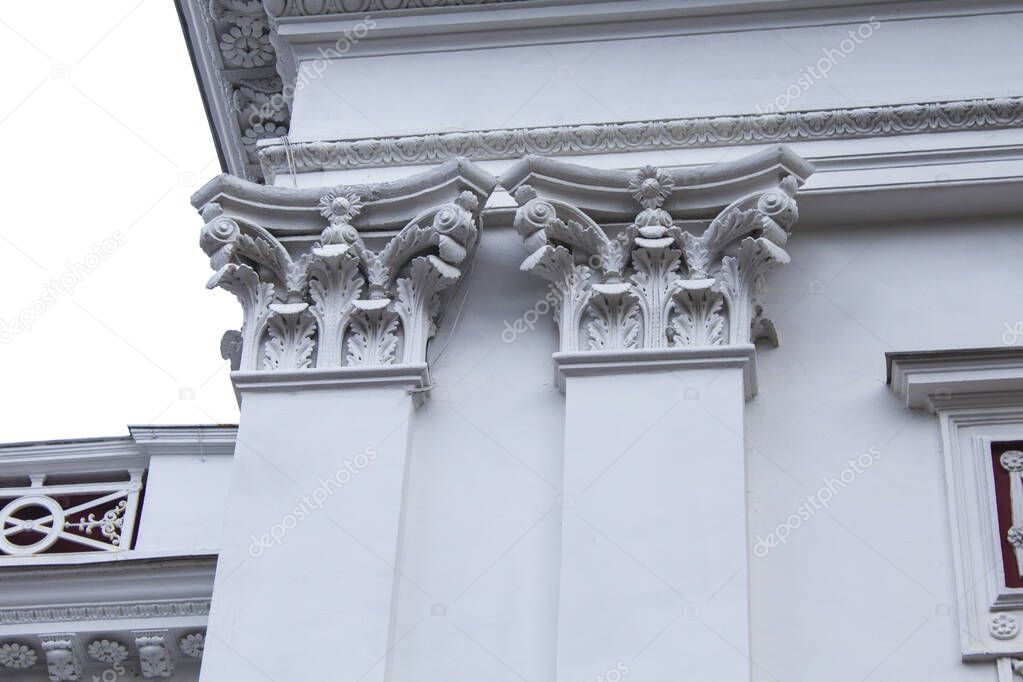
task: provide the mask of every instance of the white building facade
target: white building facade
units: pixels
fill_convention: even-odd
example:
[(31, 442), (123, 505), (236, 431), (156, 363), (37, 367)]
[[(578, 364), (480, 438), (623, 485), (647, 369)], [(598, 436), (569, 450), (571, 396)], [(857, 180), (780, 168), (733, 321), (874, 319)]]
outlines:
[(242, 321), (226, 320), (221, 352), (230, 362), (241, 418), (236, 426), (137, 426), (122, 438), (0, 446), (0, 678), (20, 681), (155, 678), (209, 682), (336, 680), (347, 682), (576, 682), (938, 680), (1010, 682), (1023, 674), (1023, 272), (1023, 3), (931, 0), (861, 4), (824, 0), (295, 0), (178, 0), (182, 24), (225, 172), (194, 194), (211, 287), (238, 298)]

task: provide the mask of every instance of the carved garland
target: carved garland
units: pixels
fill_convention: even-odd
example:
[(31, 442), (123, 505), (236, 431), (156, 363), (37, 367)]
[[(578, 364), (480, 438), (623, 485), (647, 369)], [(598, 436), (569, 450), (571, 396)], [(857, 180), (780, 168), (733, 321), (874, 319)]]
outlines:
[(354, 190), (337, 189), (324, 194), (319, 206), (328, 223), (316, 245), (308, 252), (293, 256), (268, 230), (224, 216), (220, 206), (214, 203), (202, 210), (206, 223), (199, 240), (216, 272), (207, 285), (227, 289), (240, 300), (244, 312), (241, 332), (228, 332), (225, 349), (241, 348), (235, 366), (242, 370), (273, 370), (422, 363), (441, 308), (443, 292), (463, 276), (459, 267), (477, 244), (479, 200), (472, 192), (464, 191), (453, 201), (418, 215), (378, 252), (370, 250), (351, 221), (360, 213), (367, 198)]
[(514, 193), (520, 205), (514, 222), (530, 253), (520, 268), (549, 280), (559, 291), (556, 320), (560, 331), (561, 351), (657, 348), (749, 343), (763, 337), (777, 343), (772, 323), (763, 317), (759, 300), (766, 270), (790, 260), (782, 245), (797, 218), (795, 177), (787, 176), (778, 188), (739, 199), (723, 210), (700, 237), (678, 228), (662, 205), (674, 188), (671, 176), (650, 166), (635, 173), (629, 189), (642, 209), (632, 223), (612, 237), (580, 209), (558, 201), (541, 198), (526, 184)]
[(515, 2), (520, 2), (524, 0), (268, 0), (266, 6), (270, 16), (311, 16), (327, 14), (344, 14), (348, 13), (402, 10)]
[(527, 155), (589, 154), (804, 141), (824, 139), (843, 139), (968, 130), (992, 130), (1019, 127), (1023, 122), (1023, 97), (998, 98), (811, 111), (658, 120), (618, 123), (571, 125), (555, 127), (505, 129), (348, 140), (305, 142), (288, 147), (273, 143), (258, 151), (263, 173), (268, 181), (291, 167), (300, 172), (394, 165), (416, 165), (434, 163), (459, 155), (476, 160), (511, 159)]

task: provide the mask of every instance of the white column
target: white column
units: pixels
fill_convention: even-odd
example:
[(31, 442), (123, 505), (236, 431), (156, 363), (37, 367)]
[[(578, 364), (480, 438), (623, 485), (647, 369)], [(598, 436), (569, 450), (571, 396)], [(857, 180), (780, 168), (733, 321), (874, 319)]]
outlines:
[(227, 332), (221, 349), (231, 358), (241, 414), (201, 677), (202, 682), (301, 681), (382, 682), (388, 678), (388, 654), (401, 636), (394, 632), (396, 597), (402, 581), (398, 569), (411, 425), (415, 404), (430, 386), (426, 349), (449, 297), (476, 248), (479, 211), (497, 181), (466, 161), (455, 159), (414, 177), (371, 186), (300, 189), (265, 188), (224, 176), (208, 184), (192, 199), (207, 221), (199, 239), (215, 272), (209, 283), (234, 293), (242, 305), (242, 329)]
[(680, 679), (730, 681), (748, 680), (748, 595), (746, 573), (746, 527), (743, 432), (743, 406), (753, 374), (754, 353), (751, 345), (711, 349), (689, 348), (649, 351), (560, 353), (555, 355), (566, 396), (565, 451), (557, 681), (616, 680), (619, 674), (638, 680)]
[(795, 191), (813, 169), (785, 148), (775, 148), (738, 161), (685, 170), (646, 167), (633, 172), (600, 170), (529, 156), (507, 172), (501, 180), (519, 204), (514, 223), (529, 253), (520, 268), (551, 281), (557, 291), (560, 350), (554, 357), (566, 403), (557, 666), (557, 682), (616, 682), (626, 676), (642, 682), (673, 679), (743, 682), (750, 680), (743, 405), (755, 392), (755, 341), (777, 341), (774, 326), (765, 315), (762, 300), (767, 270), (790, 261), (783, 247), (797, 218)]
[(242, 397), (238, 441), (202, 670), (203, 682), (323, 679), (371, 682), (385, 680), (386, 655), (393, 642), (392, 631), (403, 496), (416, 391), (427, 383), (426, 365), (414, 367), (235, 373), (235, 384)]

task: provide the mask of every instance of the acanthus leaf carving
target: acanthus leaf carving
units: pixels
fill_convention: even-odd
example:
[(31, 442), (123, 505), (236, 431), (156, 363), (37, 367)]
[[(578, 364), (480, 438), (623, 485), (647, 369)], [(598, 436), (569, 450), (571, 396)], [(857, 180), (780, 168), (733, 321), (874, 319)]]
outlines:
[(265, 346), (265, 353), (263, 361), (263, 368), (272, 370), (287, 369), (304, 369), (312, 366), (312, 355), (314, 348), (313, 335), (316, 327), (314, 317), (308, 310), (308, 305), (304, 303), (294, 304), (270, 304), (271, 314), (268, 325), (268, 340)]
[[(220, 204), (211, 201), (201, 209), (206, 223), (199, 240), (216, 272), (207, 286), (219, 286), (235, 294), (243, 306), (243, 322), (240, 334), (241, 353), (237, 366), (241, 371), (280, 370), (423, 363), (449, 288), (463, 278), (463, 265), (471, 256), (478, 240), (479, 190), (462, 190), (449, 201), (418, 213), (380, 247), (377, 234), (363, 235), (353, 223), (381, 195), (372, 187), (336, 187), (320, 195), (315, 208), (327, 222), (315, 243), (290, 238), (283, 243), (272, 230), (253, 223), (251, 219), (227, 215)], [(418, 192), (415, 182), (408, 185)]]
[[(776, 183), (737, 197), (731, 203), (706, 216), (702, 232), (679, 226), (683, 221), (668, 210), (686, 209), (680, 198), (694, 196), (690, 186), (686, 195), (676, 194), (684, 184), (668, 171), (647, 167), (630, 174), (595, 173), (593, 187), (585, 187), (586, 169), (576, 167), (562, 172), (588, 193), (609, 192), (608, 198), (594, 200), (606, 216), (609, 206), (621, 206), (620, 189), (626, 189), (637, 204), (635, 218), (623, 228), (600, 225), (582, 210), (559, 199), (543, 197), (527, 183), (512, 188), (519, 206), (514, 223), (529, 253), (520, 268), (551, 281), (562, 292), (557, 308), (562, 351), (578, 350), (580, 340), (591, 350), (749, 344), (760, 338), (774, 339), (774, 327), (764, 315), (761, 298), (766, 270), (789, 261), (783, 246), (798, 215), (794, 198), (798, 184), (796, 176), (780, 171)], [(558, 164), (545, 159), (542, 164), (544, 183), (560, 176)], [(700, 178), (704, 172), (685, 172), (684, 178)], [(698, 226), (689, 212), (684, 219)]]
[(274, 285), (261, 281), (255, 271), (249, 265), (229, 263), (216, 272), (207, 284), (208, 288), (221, 287), (235, 295), (242, 305), (243, 313), (241, 340), (242, 347), (239, 368), (245, 370), (256, 369), (259, 357), (258, 349), (262, 340), (270, 313), (270, 305), (274, 300)]
[(589, 310), (589, 319), (586, 325), (589, 350), (614, 350), (639, 348), (641, 344), (641, 319), (640, 308), (637, 298), (628, 291), (627, 285), (597, 285), (597, 293), (593, 296)]
[(398, 314), (390, 310), (390, 299), (376, 299), (367, 301), (355, 301), (357, 311), (352, 315), (347, 344), (346, 364), (350, 366), (378, 366), (394, 364), (397, 359), (399, 320)]

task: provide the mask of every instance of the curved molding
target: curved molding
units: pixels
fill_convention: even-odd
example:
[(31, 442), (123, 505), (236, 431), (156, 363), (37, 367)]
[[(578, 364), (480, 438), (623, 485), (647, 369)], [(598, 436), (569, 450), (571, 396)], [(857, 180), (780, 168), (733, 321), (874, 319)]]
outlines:
[[(924, 133), (1005, 129), (1023, 125), (1023, 97), (1010, 97), (802, 111), (774, 114), (754, 114), (547, 127), (502, 129), (331, 141), (291, 142), (290, 149), (296, 172), (439, 163), (456, 155), (476, 160), (514, 159), (526, 155), (578, 155), (821, 140), (850, 139)], [(267, 183), (289, 169), (285, 145), (279, 140), (267, 140), (259, 150), (259, 158)]]
[[(738, 197), (769, 190), (776, 187), (786, 176), (793, 176), (800, 185), (813, 173), (813, 166), (785, 146), (777, 146), (735, 161), (718, 163), (694, 169), (665, 169), (661, 171), (671, 178), (672, 189), (661, 206), (676, 218), (701, 218), (714, 215)], [(573, 205), (596, 219), (631, 219), (636, 214), (636, 200), (630, 187), (635, 171), (597, 169), (538, 156), (528, 156), (513, 165), (500, 179), (501, 185), (511, 193), (528, 184), (541, 196)]]
[[(400, 228), (409, 218), (437, 205), (453, 200), (461, 191), (468, 190), (485, 199), (498, 184), (497, 179), (464, 157), (447, 158), (443, 163), (426, 171), (394, 181), (370, 184), (346, 185), (346, 189), (369, 199), (352, 223), (360, 232)], [(263, 226), (277, 234), (296, 234), (319, 235), (324, 223), (319, 202), (329, 187), (295, 188), (267, 186), (222, 173), (208, 182), (191, 196), (192, 205), (199, 210), (214, 202), (232, 216)]]

